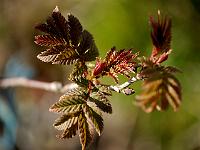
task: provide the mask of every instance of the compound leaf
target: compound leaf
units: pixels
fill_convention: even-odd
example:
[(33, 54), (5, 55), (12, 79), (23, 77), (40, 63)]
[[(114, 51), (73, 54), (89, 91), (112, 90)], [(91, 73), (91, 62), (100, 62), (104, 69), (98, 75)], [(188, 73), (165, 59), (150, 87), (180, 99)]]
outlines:
[(150, 71), (143, 72), (144, 75), (148, 77), (144, 82), (143, 87), (143, 92), (138, 96), (136, 98), (138, 102), (139, 106), (140, 106), (147, 112), (151, 112), (156, 109), (159, 110), (163, 110), (167, 109), (170, 104), (175, 112), (181, 104), (181, 87), (179, 82), (176, 78), (171, 72), (173, 70), (160, 66), (156, 66), (151, 72), (151, 69), (147, 69)]
[(82, 26), (77, 18), (72, 15), (68, 15), (68, 20), (66, 20), (64, 16), (60, 13), (57, 7), (56, 7), (53, 12), (51, 16), (46, 20), (46, 23), (40, 24), (36, 26), (36, 30), (37, 29), (47, 34), (35, 36), (35, 43), (41, 46), (44, 46), (48, 48), (43, 52), (42, 52), (38, 55), (38, 59), (39, 59), (45, 62), (50, 62), (53, 64), (60, 64), (69, 65), (74, 63), (78, 61), (82, 62), (91, 61), (95, 60), (95, 59), (98, 55), (98, 50), (96, 46), (92, 36), (89, 32), (85, 30), (83, 32), (83, 30)]

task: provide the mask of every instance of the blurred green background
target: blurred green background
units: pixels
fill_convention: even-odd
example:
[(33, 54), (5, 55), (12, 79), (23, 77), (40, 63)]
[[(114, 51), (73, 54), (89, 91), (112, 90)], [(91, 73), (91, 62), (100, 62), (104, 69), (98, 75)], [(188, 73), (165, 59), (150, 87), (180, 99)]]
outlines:
[[(104, 115), (105, 119), (105, 128), (98, 147), (99, 150), (200, 150), (200, 92), (200, 37), (200, 0), (141, 0), (139, 1), (133, 0), (44, 0), (0, 0), (0, 72), (1, 78), (17, 76), (24, 76), (43, 81), (59, 81), (65, 83), (69, 82), (66, 77), (69, 73), (70, 67), (45, 64), (39, 61), (36, 56), (42, 50), (34, 44), (34, 36), (38, 34), (33, 27), (38, 23), (43, 22), (55, 7), (57, 4), (65, 17), (69, 12), (78, 17), (84, 27), (93, 34), (102, 58), (110, 48), (115, 46), (119, 49), (126, 48), (133, 48), (134, 52), (141, 51), (141, 55), (149, 55), (152, 47), (150, 36), (150, 28), (148, 20), (150, 15), (156, 15), (158, 9), (163, 13), (169, 15), (172, 19), (173, 23), (172, 36), (172, 47), (173, 51), (168, 60), (165, 64), (175, 66), (181, 69), (183, 73), (177, 75), (182, 85), (183, 101), (181, 106), (178, 112), (174, 112), (170, 109), (165, 112), (154, 112), (150, 114), (146, 114), (139, 108), (134, 105), (134, 96), (125, 96), (118, 94), (113, 94), (111, 101), (113, 105), (113, 115)], [(38, 90), (21, 88), (16, 88), (13, 100), (11, 104), (3, 100), (10, 107), (15, 110), (13, 115), (19, 121), (15, 121), (16, 134), (13, 138), (15, 145), (13, 149), (26, 150), (56, 150), (80, 150), (78, 137), (66, 141), (55, 139), (57, 131), (51, 126), (57, 115), (48, 112), (48, 109), (57, 99), (61, 95)], [(5, 139), (3, 143), (0, 137), (0, 149), (7, 150), (4, 145), (9, 144)], [(136, 93), (140, 91), (139, 83), (132, 86), (136, 89)], [(0, 116), (8, 115), (2, 113)]]

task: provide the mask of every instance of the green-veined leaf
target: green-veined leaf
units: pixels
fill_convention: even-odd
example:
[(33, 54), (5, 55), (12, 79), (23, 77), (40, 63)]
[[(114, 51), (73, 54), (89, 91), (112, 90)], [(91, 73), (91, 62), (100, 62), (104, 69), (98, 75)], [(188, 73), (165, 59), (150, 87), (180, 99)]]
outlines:
[(51, 106), (49, 110), (53, 112), (62, 113), (74, 113), (80, 111), (82, 109), (82, 105), (86, 103), (84, 98), (84, 94), (80, 91), (76, 91), (79, 89), (76, 89), (76, 90), (69, 92), (65, 95), (61, 96), (58, 102), (57, 102), (53, 105)]

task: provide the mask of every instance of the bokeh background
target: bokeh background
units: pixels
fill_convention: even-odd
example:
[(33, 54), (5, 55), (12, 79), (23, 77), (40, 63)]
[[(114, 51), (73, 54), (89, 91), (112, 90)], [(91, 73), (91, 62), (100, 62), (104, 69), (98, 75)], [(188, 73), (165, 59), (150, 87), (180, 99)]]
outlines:
[[(39, 34), (33, 27), (38, 23), (43, 22), (55, 7), (57, 4), (65, 17), (69, 13), (71, 13), (79, 18), (83, 26), (93, 34), (100, 52), (100, 56), (104, 56), (111, 47), (115, 46), (119, 49), (124, 48), (133, 48), (134, 52), (141, 51), (141, 55), (149, 55), (152, 47), (150, 36), (150, 28), (148, 20), (150, 15), (156, 15), (158, 8), (163, 13), (169, 15), (173, 21), (173, 38), (172, 45), (173, 51), (168, 60), (165, 64), (179, 67), (184, 72), (178, 75), (182, 85), (183, 101), (178, 112), (174, 112), (170, 109), (165, 112), (154, 112), (150, 114), (146, 114), (139, 108), (134, 105), (134, 96), (125, 96), (118, 94), (113, 94), (111, 101), (113, 105), (113, 115), (104, 115), (105, 121), (105, 128), (102, 136), (99, 141), (98, 150), (200, 150), (200, 62), (200, 0), (126, 0), (17, 0), (0, 0), (0, 78), (21, 76), (37, 80), (46, 81), (58, 81), (64, 83), (68, 83), (67, 77), (72, 67), (52, 65), (40, 62), (35, 56), (42, 50), (34, 44), (34, 35)], [(52, 113), (48, 112), (48, 108), (59, 98), (59, 94), (34, 89), (21, 88), (7, 89), (0, 89), (0, 150), (81, 150), (78, 137), (68, 140), (59, 140), (54, 136), (58, 133), (52, 126), (54, 119), (59, 116)], [(133, 86), (138, 93), (140, 83), (136, 83)]]

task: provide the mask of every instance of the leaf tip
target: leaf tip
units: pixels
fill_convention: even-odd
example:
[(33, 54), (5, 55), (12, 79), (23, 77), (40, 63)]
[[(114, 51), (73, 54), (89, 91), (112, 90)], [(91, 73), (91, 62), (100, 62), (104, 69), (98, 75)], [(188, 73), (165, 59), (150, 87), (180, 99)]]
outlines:
[(59, 12), (59, 9), (57, 5), (53, 11), (54, 12)]

